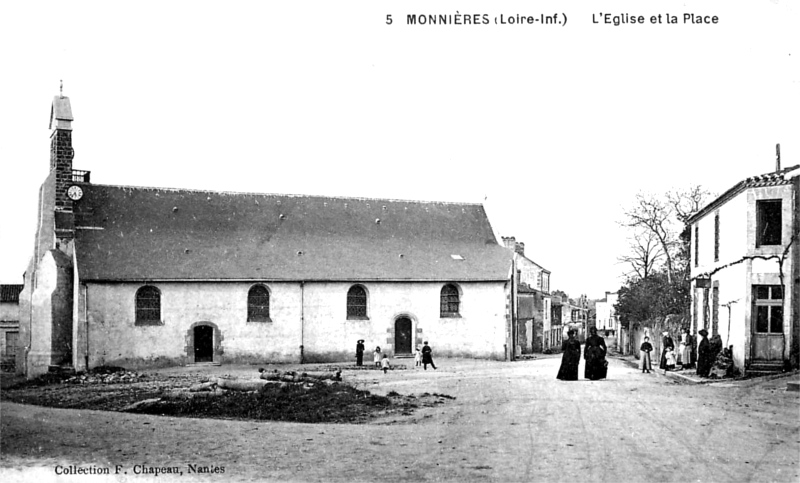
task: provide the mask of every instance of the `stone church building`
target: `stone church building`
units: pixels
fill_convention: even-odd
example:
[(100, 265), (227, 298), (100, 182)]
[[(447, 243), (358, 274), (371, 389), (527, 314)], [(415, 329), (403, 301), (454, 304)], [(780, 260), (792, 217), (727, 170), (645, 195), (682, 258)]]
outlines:
[(56, 96), (51, 107), (51, 170), (40, 189), (37, 233), (20, 300), (20, 323), (16, 370), (31, 377), (60, 365), (80, 370), (101, 365), (117, 365), (133, 368), (202, 363), (353, 361), (357, 339), (364, 339), (369, 353), (376, 345), (391, 356), (409, 354), (426, 339), (437, 355), (501, 359), (512, 358), (512, 252), (498, 243), (482, 205), (398, 200), (219, 192), (92, 184), (89, 172), (73, 169), (72, 114), (68, 97)]

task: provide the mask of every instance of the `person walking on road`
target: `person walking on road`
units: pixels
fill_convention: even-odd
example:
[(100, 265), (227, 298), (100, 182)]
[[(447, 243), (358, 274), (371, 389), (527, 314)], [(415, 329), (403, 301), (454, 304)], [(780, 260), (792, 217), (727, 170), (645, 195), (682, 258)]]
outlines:
[(642, 344), (640, 348), (640, 367), (643, 373), (650, 373), (652, 367), (650, 354), (653, 350), (653, 346), (649, 341), (649, 337), (645, 336)]
[(373, 357), (374, 365), (377, 367), (381, 367), (381, 358), (382, 354), (381, 353), (381, 349), (378, 345), (373, 352)]
[(606, 356), (607, 350), (604, 338), (599, 336), (595, 327), (590, 327), (590, 336), (586, 339), (584, 351), (585, 367), (584, 378), (592, 380), (604, 379), (607, 375), (607, 365)]
[(427, 341), (425, 341), (422, 350), (422, 361), (424, 370), (427, 370), (427, 365), (430, 364), (435, 371), (436, 367), (432, 360), (432, 350)]
[(575, 337), (576, 332), (573, 328), (568, 331), (568, 339), (562, 343), (562, 348), (563, 352), (561, 365), (557, 375), (557, 379), (562, 380), (571, 381), (578, 380), (578, 368), (580, 360), (581, 352), (580, 342)]

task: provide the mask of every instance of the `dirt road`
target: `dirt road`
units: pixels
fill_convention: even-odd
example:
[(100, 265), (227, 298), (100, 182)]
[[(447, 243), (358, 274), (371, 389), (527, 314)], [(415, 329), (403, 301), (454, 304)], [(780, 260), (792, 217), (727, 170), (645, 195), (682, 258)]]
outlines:
[[(515, 363), (444, 359), (437, 361), (438, 370), (372, 371), (349, 372), (344, 377), (375, 393), (441, 393), (457, 398), (435, 407), (420, 409), (411, 416), (401, 416), (359, 425), (314, 425), (169, 418), (129, 414), (44, 408), (2, 403), (2, 480), (35, 478), (42, 481), (86, 481), (87, 475), (57, 475), (56, 471), (110, 471), (90, 481), (190, 481), (194, 480), (281, 481), (603, 481), (613, 482), (644, 481), (799, 481), (800, 469), (800, 396), (783, 391), (785, 380), (686, 386), (660, 375), (646, 375), (620, 361), (611, 359), (608, 380), (565, 382), (554, 379), (561, 359), (553, 357)], [(173, 468), (183, 474), (152, 474), (157, 468)], [(218, 473), (192, 473), (192, 466)]]

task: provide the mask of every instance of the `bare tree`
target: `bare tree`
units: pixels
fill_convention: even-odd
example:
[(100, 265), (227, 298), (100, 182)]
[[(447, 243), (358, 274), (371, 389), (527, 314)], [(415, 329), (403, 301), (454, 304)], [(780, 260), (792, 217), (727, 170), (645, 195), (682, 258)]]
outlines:
[(711, 194), (710, 192), (704, 189), (699, 185), (694, 185), (686, 189), (667, 192), (666, 196), (667, 200), (672, 206), (678, 221), (685, 225), (691, 217), (699, 211), (706, 203)]
[(664, 257), (664, 253), (659, 241), (651, 231), (645, 230), (637, 230), (629, 241), (630, 255), (618, 257), (618, 261), (630, 265), (632, 270), (629, 274), (634, 275), (640, 279), (647, 279), (655, 267), (657, 262)]
[(701, 209), (711, 194), (698, 185), (694, 185), (687, 189), (671, 191), (662, 197), (650, 194), (638, 193), (632, 207), (624, 212), (625, 218), (622, 225), (649, 233), (658, 244), (666, 266), (668, 280), (671, 284), (675, 271), (674, 259), (681, 246), (680, 235), (683, 231), (689, 218)]
[(674, 226), (673, 219), (674, 209), (670, 203), (653, 195), (637, 193), (633, 207), (624, 212), (625, 220), (621, 224), (632, 228), (649, 232), (660, 246), (664, 256), (667, 270), (668, 280), (671, 281), (673, 273), (673, 255), (678, 242), (678, 233)]

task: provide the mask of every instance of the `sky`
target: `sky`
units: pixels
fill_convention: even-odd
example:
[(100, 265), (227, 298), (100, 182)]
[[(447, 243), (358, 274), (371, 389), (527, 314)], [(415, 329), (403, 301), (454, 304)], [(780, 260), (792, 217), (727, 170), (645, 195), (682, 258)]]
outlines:
[[(0, 283), (20, 283), (33, 249), (38, 190), (49, 170), (49, 113), (61, 80), (73, 110), (74, 169), (90, 170), (93, 183), (212, 190), (484, 203), (495, 232), (525, 242), (526, 256), (551, 271), (550, 288), (598, 299), (622, 285), (627, 231), (617, 224), (637, 193), (661, 193), (698, 184), (718, 195), (743, 178), (775, 170), (775, 145), (781, 143), (782, 166), (800, 164), (800, 123), (799, 4), (782, 0), (645, 2), (608, 0), (563, 2), (238, 1), (102, 2), (0, 2), (0, 207)], [(410, 25), (408, 15), (460, 15), (487, 17), (489, 24)], [(559, 25), (494, 23), (517, 14), (536, 17), (558, 13)], [(683, 24), (683, 13), (718, 17), (717, 24)], [(613, 15), (643, 16), (645, 23), (613, 25)], [(678, 24), (666, 24), (666, 13), (677, 15)], [(662, 23), (649, 23), (652, 16), (662, 14)]]

